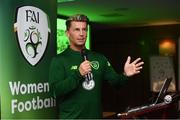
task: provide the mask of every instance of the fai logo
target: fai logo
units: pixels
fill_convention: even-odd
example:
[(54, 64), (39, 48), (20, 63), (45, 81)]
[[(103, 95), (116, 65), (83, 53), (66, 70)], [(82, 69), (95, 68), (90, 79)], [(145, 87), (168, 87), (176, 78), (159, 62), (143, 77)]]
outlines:
[(100, 69), (99, 68), (99, 62), (97, 61), (92, 61), (90, 62), (92, 67), (96, 70)]
[(39, 62), (43, 55), (46, 49), (48, 41), (48, 34), (50, 33), (50, 29), (48, 23), (48, 17), (45, 12), (44, 13), (41, 9), (31, 6), (24, 6), (17, 9), (17, 15), (16, 22), (14, 25), (14, 29), (17, 34), (17, 38), (19, 43), (20, 48), (26, 60), (33, 66), (34, 66)]

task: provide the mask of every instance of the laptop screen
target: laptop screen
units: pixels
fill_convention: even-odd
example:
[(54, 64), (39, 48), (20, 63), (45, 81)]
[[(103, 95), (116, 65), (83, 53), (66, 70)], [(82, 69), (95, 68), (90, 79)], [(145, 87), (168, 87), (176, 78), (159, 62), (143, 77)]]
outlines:
[(172, 78), (166, 78), (163, 84), (157, 97), (154, 103), (155, 104), (159, 102), (161, 101), (159, 100), (162, 100), (165, 96), (170, 84), (172, 80)]

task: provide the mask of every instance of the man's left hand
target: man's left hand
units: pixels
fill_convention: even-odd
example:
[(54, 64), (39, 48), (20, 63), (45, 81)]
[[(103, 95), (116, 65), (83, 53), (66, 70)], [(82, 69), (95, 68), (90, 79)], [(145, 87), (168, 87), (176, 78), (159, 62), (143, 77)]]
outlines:
[(129, 55), (125, 63), (124, 68), (124, 74), (128, 77), (132, 76), (136, 74), (140, 73), (140, 71), (143, 67), (141, 66), (145, 63), (144, 62), (140, 62), (141, 58), (138, 58), (131, 63), (130, 64), (131, 58)]

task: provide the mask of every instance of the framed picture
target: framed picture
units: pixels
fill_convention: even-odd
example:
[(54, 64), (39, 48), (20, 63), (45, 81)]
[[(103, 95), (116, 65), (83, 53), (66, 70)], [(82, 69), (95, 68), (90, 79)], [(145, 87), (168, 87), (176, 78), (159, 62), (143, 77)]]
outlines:
[(151, 56), (150, 59), (150, 73), (151, 87), (151, 91), (155, 92), (159, 92), (160, 88), (161, 88), (163, 83), (165, 79), (166, 78), (172, 77), (172, 81), (168, 89), (169, 92), (172, 92), (176, 90), (175, 77), (174, 66), (173, 62), (173, 58), (169, 56)]

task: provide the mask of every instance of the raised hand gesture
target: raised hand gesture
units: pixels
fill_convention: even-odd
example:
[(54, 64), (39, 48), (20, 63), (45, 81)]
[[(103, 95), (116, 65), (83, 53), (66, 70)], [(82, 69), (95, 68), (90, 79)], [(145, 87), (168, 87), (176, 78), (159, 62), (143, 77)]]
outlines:
[(131, 58), (129, 55), (125, 63), (124, 68), (124, 74), (129, 77), (134, 75), (140, 73), (140, 71), (143, 67), (141, 66), (145, 63), (141, 61), (140, 63), (141, 58), (138, 58), (131, 63)]

